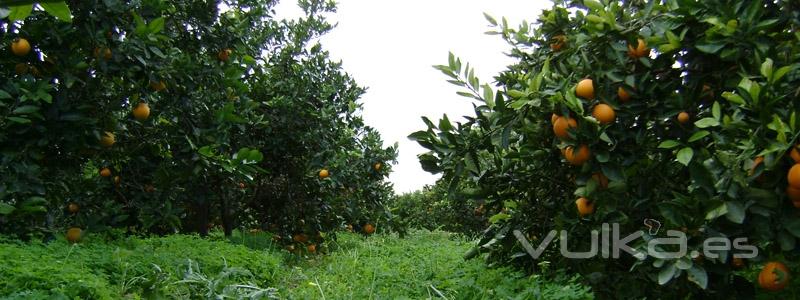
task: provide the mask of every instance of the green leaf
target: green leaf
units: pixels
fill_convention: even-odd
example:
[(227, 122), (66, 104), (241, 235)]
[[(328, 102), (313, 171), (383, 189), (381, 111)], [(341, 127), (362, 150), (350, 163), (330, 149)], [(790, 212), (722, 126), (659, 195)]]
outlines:
[(792, 217), (793, 218), (784, 218), (782, 221), (784, 228), (795, 237), (800, 238), (800, 218), (796, 218)]
[(682, 149), (677, 153), (677, 161), (686, 166), (688, 166), (692, 159), (694, 155), (694, 153), (693, 149), (689, 147), (686, 147)]
[(710, 54), (714, 54), (721, 50), (726, 44), (724, 43), (708, 43), (704, 44), (696, 44), (695, 47), (699, 50), (706, 53)]
[(703, 118), (703, 119), (696, 121), (695, 124), (698, 128), (706, 128), (713, 127), (721, 125), (720, 124), (718, 120), (713, 118)]
[(769, 58), (767, 58), (761, 66), (760, 71), (761, 75), (765, 77), (768, 81), (772, 82), (773, 68), (773, 60)]
[(730, 102), (742, 105), (746, 104), (745, 100), (740, 96), (731, 92), (724, 92), (721, 96)]
[(726, 205), (728, 213), (726, 215), (727, 219), (734, 223), (738, 224), (742, 224), (744, 222), (746, 215), (745, 211), (745, 207), (740, 203), (735, 201), (729, 201)]
[(664, 285), (668, 283), (674, 276), (677, 270), (677, 269), (674, 264), (668, 264), (668, 265), (662, 268), (658, 275), (658, 281), (659, 285)]
[(712, 115), (714, 119), (719, 120), (721, 117), (721, 106), (718, 101), (715, 101), (712, 107)]
[(10, 7), (11, 11), (8, 17), (12, 21), (19, 21), (23, 20), (31, 14), (33, 7), (32, 3), (31, 5), (26, 5), (14, 6)]
[(711, 134), (710, 133), (709, 131), (702, 130), (704, 131), (699, 131), (693, 134), (688, 140), (689, 143), (694, 142), (702, 139)]
[(162, 31), (164, 29), (165, 21), (165, 20), (162, 16), (151, 21), (147, 26), (148, 31), (152, 34), (158, 33)]
[(8, 215), (12, 213), (16, 208), (15, 207), (5, 203), (0, 203), (0, 215)]
[(4, 90), (0, 90), (0, 100), (9, 99), (11, 99), (12, 98), (10, 94), (9, 94), (5, 91)]
[(776, 83), (790, 71), (792, 70), (792, 66), (784, 66), (775, 71), (774, 75), (771, 81), (771, 83)]
[(7, 119), (12, 121), (13, 122), (23, 124), (27, 124), (31, 123), (31, 120), (26, 118), (18, 117), (7, 117)]
[(498, 25), (496, 20), (491, 16), (488, 14), (484, 12), (483, 14), (485, 18), (488, 22), (494, 26), (496, 26)]
[(725, 215), (728, 213), (728, 208), (727, 203), (723, 203), (723, 204), (715, 208), (707, 213), (705, 219), (708, 220), (713, 220)]
[(687, 271), (689, 281), (694, 283), (698, 286), (703, 289), (707, 289), (708, 280), (708, 276), (706, 271), (701, 267), (695, 265)]
[(44, 10), (51, 15), (63, 21), (72, 23), (72, 16), (70, 10), (68, 6), (65, 2), (40, 2), (39, 5), (41, 5)]
[(489, 222), (493, 224), (497, 223), (501, 221), (505, 221), (510, 219), (511, 217), (510, 215), (503, 213), (499, 213), (489, 218)]
[(659, 144), (658, 148), (663, 149), (671, 149), (680, 146), (680, 142), (679, 142), (675, 140), (666, 140)]
[(21, 106), (15, 109), (14, 109), (13, 113), (16, 114), (28, 114), (36, 112), (40, 109), (39, 108), (38, 106), (27, 105), (25, 106)]
[(214, 155), (214, 151), (212, 147), (210, 146), (205, 146), (198, 149), (198, 153), (205, 157), (213, 157)]
[(602, 10), (604, 9), (603, 5), (599, 2), (595, 0), (584, 0), (584, 5), (590, 9), (595, 11)]

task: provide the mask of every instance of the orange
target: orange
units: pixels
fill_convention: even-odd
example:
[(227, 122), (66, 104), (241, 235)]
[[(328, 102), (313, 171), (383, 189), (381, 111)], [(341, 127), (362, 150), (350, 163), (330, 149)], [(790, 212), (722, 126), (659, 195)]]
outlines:
[(628, 48), (628, 55), (633, 58), (636, 59), (647, 56), (649, 52), (649, 50), (647, 47), (646, 41), (640, 38), (637, 41), (637, 47), (634, 49), (629, 43)]
[(575, 91), (576, 96), (589, 100), (594, 99), (595, 95), (594, 90), (593, 83), (592, 79), (582, 79), (577, 85)]
[(346, 225), (346, 230), (349, 232), (353, 232), (353, 226), (351, 224), (347, 224), (349, 225)]
[(15, 65), (15, 73), (20, 76), (27, 74), (29, 71), (29, 67), (27, 64), (23, 63), (19, 63)]
[(297, 242), (298, 243), (304, 243), (308, 241), (308, 237), (306, 234), (302, 234), (302, 233), (300, 234), (295, 234), (293, 237), (293, 241)]
[(800, 164), (795, 164), (789, 171), (787, 177), (789, 185), (795, 188), (800, 189)]
[(800, 188), (796, 188), (791, 186), (787, 186), (786, 193), (789, 199), (793, 202), (800, 202)]
[(79, 228), (73, 227), (68, 229), (66, 235), (66, 239), (71, 243), (76, 243), (80, 240), (82, 235), (82, 230)]
[(589, 160), (591, 154), (589, 149), (587, 145), (580, 145), (576, 154), (573, 146), (568, 146), (565, 151), (565, 158), (572, 164), (578, 166), (582, 165)]
[(100, 175), (103, 177), (110, 177), (112, 174), (111, 170), (108, 168), (103, 168), (102, 170), (101, 168)]
[(110, 60), (112, 57), (112, 52), (110, 48), (100, 47), (96, 47), (94, 50), (94, 57), (96, 58), (100, 58), (102, 54), (102, 58), (106, 60)]
[(140, 102), (133, 110), (133, 112), (134, 118), (140, 121), (144, 121), (149, 118), (150, 113), (150, 109), (148, 104), (143, 102)]
[(622, 87), (619, 87), (618, 90), (618, 96), (620, 100), (620, 101), (624, 103), (629, 101), (630, 100), (630, 96), (626, 90)]
[(764, 267), (759, 274), (758, 279), (759, 286), (764, 289), (771, 291), (779, 291), (785, 288), (790, 280), (790, 275), (786, 266), (780, 262), (768, 262)]
[(754, 159), (753, 164), (748, 174), (750, 176), (754, 175), (756, 170), (759, 165), (763, 163), (764, 159), (764, 157), (763, 156), (759, 156)]
[(555, 123), (560, 116), (554, 113), (551, 116), (551, 123)]
[(73, 214), (77, 213), (79, 211), (79, 207), (78, 205), (74, 203), (70, 203), (67, 208), (68, 212), (72, 213)]
[(563, 35), (557, 35), (552, 38), (553, 42), (551, 42), (550, 47), (554, 52), (560, 51), (565, 45), (566, 43), (566, 37)]
[(577, 128), (577, 124), (576, 120), (571, 118), (565, 117), (560, 117), (554, 122), (553, 127), (554, 134), (561, 139), (565, 139), (569, 138), (568, 128)]
[(680, 112), (677, 117), (677, 119), (681, 124), (685, 124), (689, 122), (690, 121), (690, 117), (688, 113), (686, 112)]
[(382, 164), (379, 162), (378, 162), (373, 165), (373, 169), (376, 171), (380, 171), (382, 168)]
[(113, 146), (115, 143), (115, 136), (113, 133), (109, 132), (103, 132), (105, 133), (101, 136), (100, 143), (102, 146), (109, 147)]
[(121, 184), (121, 177), (119, 176), (115, 176), (113, 179), (115, 185), (118, 186)]
[(307, 248), (308, 252), (313, 253), (317, 252), (316, 251), (316, 246), (315, 244), (311, 244), (307, 246)]
[(155, 90), (154, 91), (158, 92), (162, 91), (166, 89), (166, 84), (164, 81), (160, 81), (156, 82), (155, 81), (151, 81), (150, 84), (151, 89)]
[(223, 62), (227, 62), (229, 60), (230, 56), (232, 53), (232, 49), (227, 48), (225, 49), (220, 51), (217, 56), (219, 60)]
[(27, 40), (23, 38), (18, 38), (11, 42), (11, 49), (13, 54), (20, 57), (25, 56), (29, 54), (31, 50), (31, 46)]
[(606, 104), (599, 104), (594, 107), (592, 112), (592, 116), (599, 121), (599, 123), (604, 125), (609, 124), (614, 122), (616, 117), (614, 109), (610, 106)]
[(582, 197), (578, 199), (575, 202), (578, 212), (581, 217), (584, 217), (593, 214), (595, 209), (594, 202), (593, 202), (586, 198)]
[(321, 179), (325, 179), (326, 178), (330, 175), (328, 170), (327, 169), (323, 169), (319, 171), (318, 175)]
[(800, 148), (800, 144), (793, 146), (789, 156), (796, 162), (794, 163), (800, 163), (800, 150), (797, 149)]
[(150, 193), (156, 192), (155, 191), (155, 187), (153, 185), (147, 184), (144, 188), (145, 192)]
[(608, 188), (609, 180), (603, 173), (599, 172), (592, 174), (592, 179), (596, 181), (602, 189)]
[(241, 183), (241, 181), (238, 185), (238, 186), (240, 189), (244, 189), (246, 188), (246, 184), (245, 183)]
[(374, 225), (367, 223), (363, 228), (363, 232), (369, 235), (374, 233), (376, 229), (375, 229)]

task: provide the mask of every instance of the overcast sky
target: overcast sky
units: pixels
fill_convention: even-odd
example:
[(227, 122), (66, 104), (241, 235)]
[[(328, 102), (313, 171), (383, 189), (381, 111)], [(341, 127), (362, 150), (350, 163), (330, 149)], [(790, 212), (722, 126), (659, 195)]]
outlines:
[[(453, 120), (460, 120), (462, 115), (471, 115), (472, 109), (470, 101), (455, 94), (459, 88), (446, 82), (447, 78), (431, 66), (446, 63), (449, 50), (476, 68), (476, 74), (484, 82), (492, 81), (493, 77), (514, 61), (504, 54), (511, 48), (499, 37), (483, 34), (489, 28), (482, 12), (488, 13), (498, 20), (504, 15), (515, 28), (524, 20), (535, 21), (541, 10), (552, 6), (549, 0), (409, 0), (403, 1), (371, 0), (338, 0), (338, 13), (329, 15), (329, 21), (339, 25), (321, 40), (324, 49), (328, 50), (334, 60), (341, 60), (345, 71), (355, 78), (359, 85), (368, 87), (367, 93), (363, 98), (365, 123), (380, 131), (386, 146), (399, 142), (399, 158), (390, 177), (397, 193), (409, 192), (433, 183), (439, 178), (422, 170), (416, 156), (426, 150), (407, 138), (410, 133), (426, 128), (420, 116), (427, 116), (435, 122), (445, 113)], [(302, 14), (295, 1), (283, 0), (276, 8), (279, 17), (294, 18)]]

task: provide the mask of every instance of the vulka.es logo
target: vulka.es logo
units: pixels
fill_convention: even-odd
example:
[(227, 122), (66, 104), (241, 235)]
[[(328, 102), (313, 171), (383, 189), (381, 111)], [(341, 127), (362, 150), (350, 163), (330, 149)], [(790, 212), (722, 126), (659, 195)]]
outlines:
[[(595, 257), (600, 253), (603, 258), (619, 259), (622, 252), (627, 253), (642, 261), (649, 256), (661, 259), (675, 259), (687, 256), (688, 246), (688, 238), (684, 232), (669, 229), (666, 233), (667, 237), (654, 237), (647, 242), (647, 253), (630, 247), (629, 243), (644, 237), (644, 231), (638, 231), (624, 237), (620, 236), (620, 225), (616, 223), (612, 224), (602, 223), (601, 232), (595, 230), (591, 231), (591, 245), (589, 250), (582, 252), (574, 252), (569, 250), (568, 245), (569, 237), (565, 230), (559, 231), (553, 230), (548, 233), (535, 250), (522, 232), (514, 229), (513, 234), (522, 244), (525, 249), (534, 259), (538, 259), (558, 234), (560, 243), (560, 252), (564, 257), (572, 259), (586, 259)], [(747, 238), (737, 238), (732, 240), (722, 237), (707, 238), (703, 244), (702, 253), (705, 257), (713, 259), (718, 258), (720, 252), (733, 251), (733, 257), (747, 259), (755, 258), (758, 254), (758, 248), (747, 243)], [(666, 251), (664, 246), (671, 246), (678, 249), (677, 251)], [(701, 252), (691, 251), (691, 256), (696, 257)]]

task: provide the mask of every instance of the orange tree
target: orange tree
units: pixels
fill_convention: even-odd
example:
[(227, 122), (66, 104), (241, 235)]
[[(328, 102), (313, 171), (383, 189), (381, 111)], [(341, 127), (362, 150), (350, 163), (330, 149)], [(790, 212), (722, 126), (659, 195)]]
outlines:
[[(475, 114), (454, 125), (445, 117), (436, 124), (425, 119), (428, 129), (409, 136), (431, 151), (419, 156), (423, 169), (442, 174), (452, 189), (466, 186), (477, 191), (469, 196), (483, 200), (498, 213), (491, 218), (493, 222), (471, 256), (484, 251), (492, 263), (512, 263), (534, 270), (537, 262), (529, 257), (513, 233), (517, 229), (537, 246), (550, 230), (567, 230), (570, 250), (590, 250), (591, 230), (601, 231), (601, 223), (620, 223), (622, 236), (641, 230), (646, 219), (661, 222), (660, 237), (667, 230), (680, 230), (688, 235), (686, 255), (675, 259), (662, 256), (664, 250), (676, 250), (667, 245), (647, 253), (647, 241), (657, 236), (648, 235), (629, 244), (645, 256), (624, 255), (619, 259), (569, 260), (559, 254), (558, 236), (539, 259), (584, 274), (598, 295), (616, 298), (639, 298), (650, 295), (727, 298), (754, 294), (774, 297), (766, 291), (787, 287), (781, 294), (792, 297), (799, 283), (788, 274), (797, 273), (797, 240), (800, 236), (800, 219), (796, 203), (800, 171), (793, 175), (789, 170), (796, 162), (790, 154), (800, 135), (798, 90), (800, 53), (798, 31), (800, 8), (795, 1), (606, 1), (560, 1), (542, 13), (534, 27), (525, 23), (516, 29), (487, 15), (497, 34), (514, 47), (510, 54), (519, 61), (497, 76), (497, 91), (474, 76), (474, 71), (451, 54), (448, 65), (435, 66), (465, 90), (458, 93), (476, 101)], [(745, 238), (760, 251), (754, 259), (732, 259), (738, 250), (704, 249), (718, 257), (703, 257), (703, 242), (712, 236), (730, 240)], [(767, 261), (784, 262), (789, 268), (775, 267)]]
[[(131, 230), (158, 233), (193, 231), (205, 234), (211, 225), (220, 224), (228, 235), (234, 227), (276, 223), (275, 230), (290, 228), (308, 215), (316, 232), (333, 230), (353, 218), (372, 222), (385, 214), (381, 202), (392, 192), (384, 177), (396, 155), (395, 147), (383, 148), (379, 135), (360, 121), (358, 99), (363, 92), (317, 45), (312, 47), (310, 41), (331, 29), (321, 14), (335, 10), (334, 4), (322, 1), (299, 1), (307, 16), (295, 21), (279, 21), (272, 18), (273, 1), (153, 1), (136, 2), (112, 1), (67, 1), (68, 7), (45, 3), (35, 6), (13, 6), (0, 21), (0, 41), (6, 54), (0, 57), (0, 218), (0, 232), (22, 235), (50, 233), (74, 226), (97, 232), (109, 227), (126, 227)], [(331, 186), (347, 182), (356, 190), (357, 196), (345, 197), (335, 193)], [(282, 181), (295, 185), (288, 194), (261, 188)], [(311, 175), (326, 167), (341, 175), (324, 182)], [(293, 208), (264, 205), (271, 200), (303, 207), (303, 215), (293, 215)], [(344, 202), (353, 208), (347, 214), (338, 209)], [(385, 165), (376, 172), (372, 165), (379, 162)]]

